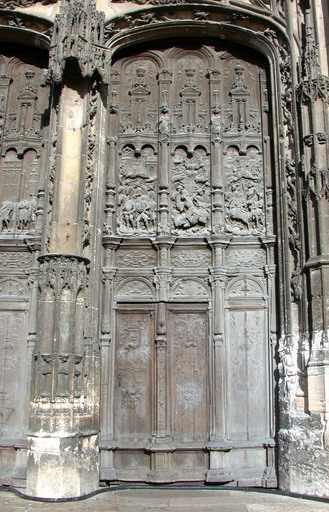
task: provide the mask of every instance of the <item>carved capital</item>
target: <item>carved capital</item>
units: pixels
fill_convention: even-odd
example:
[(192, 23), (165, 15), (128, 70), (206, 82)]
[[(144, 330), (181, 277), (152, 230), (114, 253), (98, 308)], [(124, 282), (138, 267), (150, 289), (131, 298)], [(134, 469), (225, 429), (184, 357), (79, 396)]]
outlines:
[(28, 284), (31, 289), (34, 288), (38, 288), (38, 281), (39, 271), (39, 267), (32, 267), (27, 271), (28, 277)]
[(214, 268), (210, 270), (211, 274), (211, 279), (210, 277), (211, 282), (216, 283), (214, 284), (218, 286), (221, 288), (225, 288), (225, 286), (227, 281), (227, 277), (225, 273), (222, 268), (216, 267), (214, 267)]
[(222, 334), (215, 334), (213, 337), (213, 343), (215, 348), (219, 348), (223, 347), (224, 343), (224, 339)]
[(102, 271), (102, 280), (105, 285), (110, 285), (112, 282), (114, 278), (117, 271), (117, 268), (115, 267), (104, 267)]
[(309, 103), (313, 103), (319, 99), (326, 103), (329, 103), (329, 77), (324, 75), (319, 75), (318, 77), (310, 79), (306, 79), (301, 82), (298, 86), (296, 92), (298, 101), (303, 104)]
[[(12, 76), (7, 74), (0, 74), (0, 87), (8, 87), (12, 81)], [(0, 5), (1, 7), (1, 3)]]
[(48, 291), (54, 294), (55, 298), (59, 297), (59, 296), (64, 289), (69, 290), (76, 297), (80, 290), (86, 289), (89, 269), (89, 260), (82, 257), (71, 255), (65, 255), (49, 254), (38, 257), (40, 264), (40, 276), (39, 285), (42, 292)]
[(265, 265), (264, 270), (265, 273), (269, 279), (274, 279), (275, 275), (276, 268), (275, 265)]

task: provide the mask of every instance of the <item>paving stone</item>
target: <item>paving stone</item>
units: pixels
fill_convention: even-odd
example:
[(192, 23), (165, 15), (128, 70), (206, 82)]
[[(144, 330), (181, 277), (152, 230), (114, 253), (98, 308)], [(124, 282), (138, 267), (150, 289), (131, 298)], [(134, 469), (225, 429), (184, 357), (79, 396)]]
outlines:
[(183, 490), (168, 490), (131, 489), (129, 490), (111, 491), (100, 494), (88, 499), (74, 502), (60, 502), (54, 503), (25, 500), (14, 494), (5, 491), (0, 493), (0, 512), (114, 512), (297, 512), (329, 512), (329, 503), (295, 498), (278, 494), (269, 494), (262, 492), (233, 491)]

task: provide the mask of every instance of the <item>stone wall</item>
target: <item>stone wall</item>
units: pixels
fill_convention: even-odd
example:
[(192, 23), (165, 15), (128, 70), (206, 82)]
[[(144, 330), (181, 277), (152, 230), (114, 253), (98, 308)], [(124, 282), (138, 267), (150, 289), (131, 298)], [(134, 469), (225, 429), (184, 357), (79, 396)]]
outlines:
[[(204, 0), (191, 4), (184, 1), (14, 0), (0, 3), (1, 56), (0, 61), (0, 312), (1, 482), (27, 486), (28, 494), (46, 497), (72, 497), (96, 490), (100, 479), (107, 482), (122, 478), (139, 478), (134, 468), (143, 466), (141, 480), (162, 482), (196, 478), (224, 484), (276, 486), (276, 471), (280, 489), (328, 497), (328, 273), (328, 200), (329, 196), (328, 123), (329, 89), (327, 43), (328, 7), (315, 2)], [(150, 318), (147, 347), (128, 346), (127, 330), (146, 318)], [(198, 394), (187, 389), (183, 377), (197, 361), (206, 361), (196, 373), (194, 384), (205, 390), (196, 408)], [(188, 315), (197, 317), (200, 347), (182, 352), (181, 347), (193, 322)], [(129, 372), (131, 357), (148, 376), (146, 388), (121, 374)], [(144, 422), (131, 407), (141, 395), (148, 396)], [(178, 421), (180, 388), (191, 409)], [(204, 417), (198, 434), (194, 423), (198, 415)]]

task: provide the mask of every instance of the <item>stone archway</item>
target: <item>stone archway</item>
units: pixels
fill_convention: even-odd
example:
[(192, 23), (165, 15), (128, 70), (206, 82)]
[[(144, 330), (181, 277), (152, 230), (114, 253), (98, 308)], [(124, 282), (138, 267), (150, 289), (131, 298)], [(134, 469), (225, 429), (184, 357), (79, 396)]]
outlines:
[(107, 194), (114, 206), (106, 209), (104, 246), (114, 251), (113, 309), (108, 307), (109, 321), (115, 326), (112, 347), (104, 354), (101, 437), (101, 479), (155, 482), (189, 481), (228, 482), (238, 485), (276, 486), (274, 465), (275, 437), (273, 398), (273, 342), (276, 326), (273, 202), (273, 177), (270, 136), (270, 109), (267, 96), (269, 81), (267, 68), (261, 57), (234, 46), (209, 40), (201, 44), (194, 42), (164, 43), (117, 54), (111, 73), (109, 96), (108, 133), (109, 140)]

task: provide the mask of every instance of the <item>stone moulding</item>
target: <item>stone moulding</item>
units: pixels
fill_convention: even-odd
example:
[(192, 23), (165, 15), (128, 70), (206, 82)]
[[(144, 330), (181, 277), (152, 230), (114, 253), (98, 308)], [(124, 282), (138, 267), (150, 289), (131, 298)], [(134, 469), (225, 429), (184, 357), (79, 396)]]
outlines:
[(171, 4), (169, 13), (168, 8), (169, 4), (157, 4), (152, 7), (127, 13), (105, 21), (104, 26), (104, 42), (107, 47), (116, 45), (116, 39), (124, 32), (134, 33), (141, 30), (159, 29), (163, 27), (180, 24), (181, 26), (192, 23), (197, 27), (204, 27), (203, 36), (205, 31), (209, 37), (219, 37), (218, 30), (223, 30), (223, 35), (219, 36), (224, 39), (224, 31), (232, 30), (244, 30), (244, 37), (249, 32), (254, 38), (256, 33), (258, 40), (267, 41), (270, 45), (277, 48), (280, 55), (279, 48), (281, 43), (289, 52), (290, 44), (282, 20), (271, 13), (266, 11), (261, 12), (253, 8), (244, 8), (227, 5), (223, 5), (213, 2), (208, 2), (205, 6), (205, 11), (196, 8), (196, 4)]
[(1, 0), (0, 3), (0, 8), (11, 9), (19, 8), (20, 7), (29, 7), (37, 3), (42, 3), (43, 5), (54, 4), (52, 3), (57, 3), (58, 0)]

